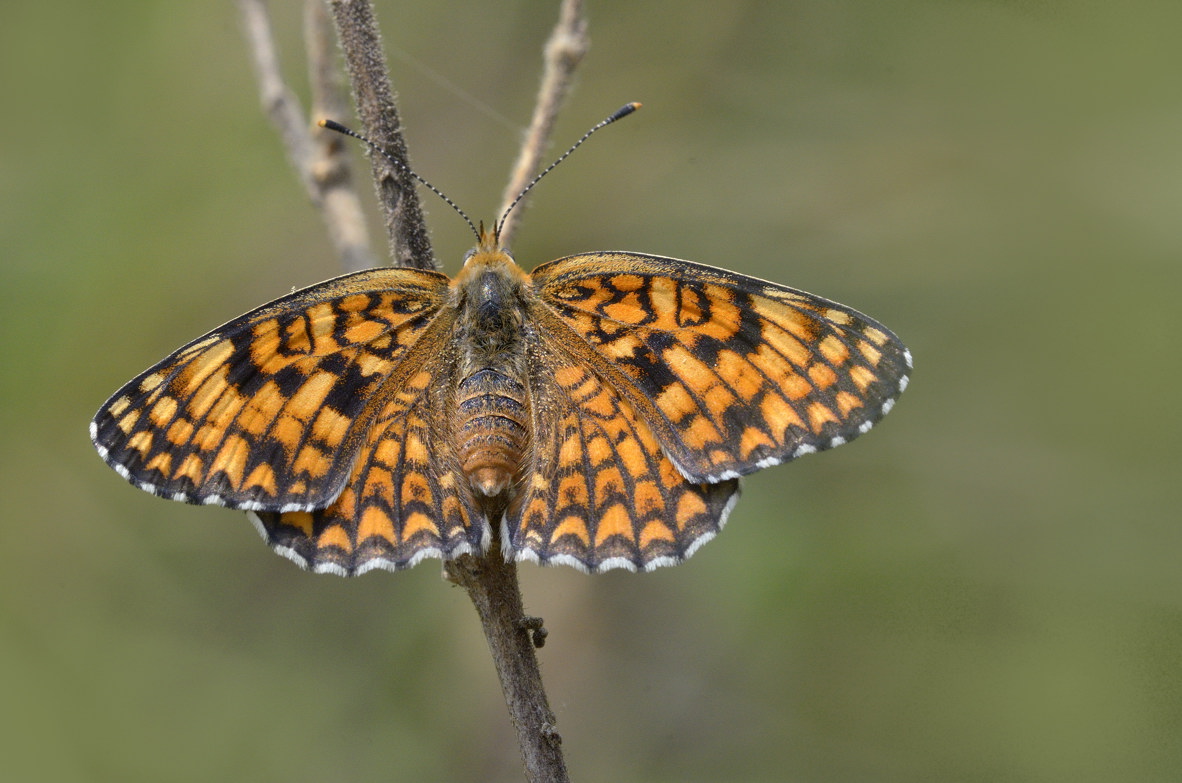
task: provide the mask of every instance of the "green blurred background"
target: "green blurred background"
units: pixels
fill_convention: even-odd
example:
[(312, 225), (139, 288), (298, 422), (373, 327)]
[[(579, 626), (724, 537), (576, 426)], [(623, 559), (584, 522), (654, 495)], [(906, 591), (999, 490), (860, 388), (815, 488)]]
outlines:
[[(552, 638), (540, 655), (574, 779), (582, 781), (1175, 781), (1182, 778), (1182, 536), (1178, 399), (1182, 277), (1182, 5), (1135, 2), (601, 2), (590, 3), (592, 47), (556, 136), (556, 150), (628, 99), (646, 103), (641, 114), (600, 135), (538, 189), (514, 249), (523, 266), (586, 249), (628, 249), (695, 259), (818, 292), (874, 314), (907, 340), (917, 359), (913, 384), (889, 419), (857, 444), (753, 476), (726, 532), (683, 566), (642, 575), (522, 567), (527, 608), (544, 616)], [(169, 503), (133, 489), (100, 462), (87, 440), (87, 419), (116, 387), (189, 339), (259, 303), (341, 271), (263, 113), (232, 3), (5, 3), (0, 14), (0, 282), (2, 450), (0, 454), (0, 765), (9, 781), (520, 780), (518, 754), (475, 615), (462, 592), (441, 581), (438, 563), (350, 580), (308, 575), (268, 551), (239, 512)], [(531, 106), (554, 3), (426, 1), (378, 4), (415, 166), (476, 217), (491, 217)], [(427, 199), (437, 252), (452, 273), (472, 238), (454, 214)], [(297, 4), (274, 3), (281, 49), (293, 81), (305, 96)]]

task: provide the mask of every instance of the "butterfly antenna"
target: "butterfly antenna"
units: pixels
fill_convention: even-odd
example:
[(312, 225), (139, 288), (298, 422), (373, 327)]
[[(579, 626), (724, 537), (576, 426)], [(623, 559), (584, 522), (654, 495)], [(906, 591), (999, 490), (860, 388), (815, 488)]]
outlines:
[(362, 142), (375, 152), (381, 155), (400, 170), (409, 175), (440, 198), (462, 217), (479, 240), (481, 233), (462, 209), (441, 191), (415, 172), (406, 164), (392, 155), (376, 143), (365, 136), (345, 126), (330, 119), (319, 120), (319, 126), (354, 138)]
[(505, 211), (495, 226), (495, 235), (499, 236), (508, 216), (513, 210), (539, 181), (568, 157), (594, 133), (602, 128), (615, 122), (631, 114), (641, 107), (642, 103), (632, 102), (622, 107), (611, 115), (591, 128), (567, 150), (526, 185)]

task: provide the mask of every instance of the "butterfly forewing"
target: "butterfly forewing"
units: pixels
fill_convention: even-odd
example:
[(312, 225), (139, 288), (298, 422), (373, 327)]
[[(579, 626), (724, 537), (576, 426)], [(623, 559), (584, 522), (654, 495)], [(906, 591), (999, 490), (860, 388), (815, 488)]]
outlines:
[(808, 453), (839, 445), (865, 432), (891, 408), (906, 383), (911, 364), (910, 353), (889, 330), (857, 311), (797, 290), (691, 262), (630, 253), (597, 253), (564, 258), (538, 267), (532, 276), (542, 300), (590, 346), (583, 357), (620, 386), (650, 425), (665, 450), (688, 480), (706, 482), (726, 480)]
[(286, 296), (230, 322), (182, 348), (127, 384), (102, 407), (92, 423), (92, 438), (103, 458), (132, 483), (155, 494), (188, 502), (273, 511), (319, 508), (331, 503), (348, 479), (354, 456), (363, 441), (372, 398), (436, 314), (447, 293), (448, 278), (430, 271), (379, 269), (347, 275)]

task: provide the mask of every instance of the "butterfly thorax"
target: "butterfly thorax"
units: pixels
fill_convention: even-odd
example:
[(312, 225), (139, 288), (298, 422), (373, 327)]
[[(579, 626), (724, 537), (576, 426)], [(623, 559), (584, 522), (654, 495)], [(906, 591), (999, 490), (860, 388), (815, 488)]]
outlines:
[(531, 295), (528, 278), (505, 252), (483, 246), (473, 253), (451, 287), (457, 314), (458, 345), (463, 346), (460, 356), (456, 402), (457, 409), (455, 439), (462, 470), (478, 494), (490, 498), (504, 495), (514, 484), (527, 446), (530, 419), (525, 381), (526, 370), (524, 332), (527, 297)]

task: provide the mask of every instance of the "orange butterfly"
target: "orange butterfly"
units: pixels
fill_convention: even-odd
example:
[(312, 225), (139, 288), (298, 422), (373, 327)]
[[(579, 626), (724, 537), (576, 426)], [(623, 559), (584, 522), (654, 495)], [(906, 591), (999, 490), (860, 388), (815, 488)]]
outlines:
[(245, 509), (271, 547), (308, 569), (345, 575), (410, 567), (425, 558), (485, 552), (497, 535), (506, 557), (595, 571), (651, 568), (681, 562), (721, 529), (738, 496), (739, 476), (852, 440), (888, 413), (907, 383), (911, 354), (888, 329), (853, 309), (794, 289), (687, 261), (625, 252), (602, 252), (565, 257), (525, 273), (502, 247), (496, 230), (483, 232), (456, 279), (431, 271), (387, 267), (349, 274), (300, 290), (245, 314), (180, 349), (124, 386), (101, 407), (90, 428), (98, 453), (131, 484), (164, 498)]

